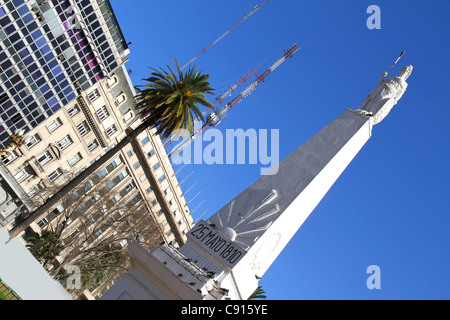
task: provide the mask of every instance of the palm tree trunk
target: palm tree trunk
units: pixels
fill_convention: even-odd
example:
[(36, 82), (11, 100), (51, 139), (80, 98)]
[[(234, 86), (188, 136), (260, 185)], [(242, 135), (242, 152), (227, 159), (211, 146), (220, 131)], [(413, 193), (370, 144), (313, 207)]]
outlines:
[(73, 191), (73, 189), (80, 185), (83, 181), (89, 177), (101, 167), (105, 165), (110, 160), (121, 150), (146, 129), (152, 125), (147, 121), (145, 121), (134, 130), (126, 129), (126, 137), (110, 150), (102, 156), (93, 164), (88, 167), (68, 183), (52, 196), (47, 199), (45, 203), (27, 216), (25, 218), (21, 215), (16, 218), (16, 226), (9, 231), (10, 237), (8, 241), (15, 237), (22, 232), (41, 215), (47, 211), (56, 204), (66, 195)]

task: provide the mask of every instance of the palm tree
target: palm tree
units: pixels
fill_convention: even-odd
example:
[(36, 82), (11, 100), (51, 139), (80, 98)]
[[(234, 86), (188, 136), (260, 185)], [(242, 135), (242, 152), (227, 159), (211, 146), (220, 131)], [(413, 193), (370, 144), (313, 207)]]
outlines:
[(200, 105), (212, 108), (212, 104), (206, 99), (205, 94), (212, 94), (213, 89), (209, 85), (209, 75), (197, 72), (196, 66), (192, 67), (184, 74), (181, 70), (176, 60), (174, 59), (177, 69), (176, 75), (168, 65), (169, 73), (162, 69), (160, 72), (152, 68), (152, 76), (144, 80), (150, 83), (140, 86), (146, 88), (140, 92), (137, 97), (139, 101), (136, 106), (139, 112), (143, 114), (149, 124), (158, 128), (156, 134), (161, 134), (162, 138), (165, 139), (178, 130), (183, 129), (188, 130), (191, 135), (194, 131), (194, 120), (200, 119), (203, 123), (204, 119), (200, 110)]
[(251, 295), (248, 299), (249, 300), (261, 299), (265, 299), (268, 297), (265, 295), (265, 291), (263, 290), (261, 285), (260, 284), (257, 288)]
[(43, 266), (45, 267), (49, 264), (54, 264), (56, 261), (56, 256), (63, 250), (63, 246), (60, 240), (60, 233), (53, 230), (43, 230), (41, 234), (37, 234), (29, 239), (27, 246), (29, 250), (34, 256), (37, 259), (42, 262)]
[[(10, 232), (10, 239), (16, 236), (40, 216), (61, 200), (63, 196), (69, 193), (77, 186), (109, 161), (124, 147), (130, 143), (135, 143), (138, 135), (148, 128), (157, 128), (157, 134), (162, 134), (163, 139), (168, 137), (178, 129), (185, 129), (192, 133), (194, 129), (194, 121), (198, 119), (204, 121), (199, 109), (200, 105), (212, 108), (212, 104), (207, 100), (205, 94), (213, 94), (213, 90), (209, 85), (209, 75), (200, 73), (195, 66), (190, 67), (184, 74), (174, 58), (177, 69), (176, 75), (168, 65), (169, 72), (162, 70), (160, 72), (152, 68), (151, 78), (143, 79), (149, 83), (143, 85), (144, 89), (139, 92), (136, 97), (136, 108), (143, 121), (135, 130), (127, 129), (127, 136), (120, 142), (64, 186), (41, 206), (33, 212), (24, 217), (19, 216), (16, 225)], [(157, 186), (152, 185), (153, 189)], [(161, 202), (162, 198), (157, 200)]]

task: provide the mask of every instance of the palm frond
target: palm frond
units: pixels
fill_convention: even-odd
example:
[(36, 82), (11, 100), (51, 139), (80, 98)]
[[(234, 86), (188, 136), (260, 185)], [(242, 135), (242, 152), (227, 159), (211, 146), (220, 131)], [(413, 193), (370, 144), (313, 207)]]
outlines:
[(162, 135), (163, 139), (168, 138), (172, 132), (181, 129), (185, 129), (192, 133), (194, 132), (196, 120), (204, 122), (204, 118), (200, 111), (201, 105), (212, 109), (212, 104), (206, 99), (206, 94), (214, 94), (214, 89), (211, 88), (209, 82), (209, 75), (198, 72), (196, 66), (191, 66), (185, 73), (181, 70), (177, 61), (173, 59), (176, 66), (176, 71), (167, 65), (167, 71), (161, 68), (158, 70), (151, 68), (152, 72), (149, 78), (142, 79), (147, 83), (138, 87), (142, 88), (136, 97), (137, 101), (136, 106), (137, 111), (141, 114), (142, 118), (148, 121), (150, 125), (157, 128), (157, 133)]

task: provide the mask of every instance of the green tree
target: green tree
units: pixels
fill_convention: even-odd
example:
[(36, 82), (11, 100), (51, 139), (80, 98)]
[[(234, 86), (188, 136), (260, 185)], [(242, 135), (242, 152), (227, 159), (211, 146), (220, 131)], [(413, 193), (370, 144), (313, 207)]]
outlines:
[(169, 138), (170, 135), (178, 130), (183, 129), (187, 130), (191, 133), (195, 132), (194, 121), (197, 119), (204, 121), (200, 108), (201, 105), (212, 108), (212, 104), (207, 100), (205, 94), (213, 94), (213, 90), (209, 85), (209, 75), (198, 72), (196, 66), (191, 67), (186, 73), (182, 72), (176, 60), (174, 59), (177, 69), (176, 73), (168, 66), (169, 73), (161, 68), (161, 72), (152, 68), (151, 78), (142, 79), (149, 83), (139, 87), (145, 88), (137, 95), (138, 102), (136, 106), (138, 110), (151, 125), (158, 128), (156, 133), (161, 135), (163, 139)]
[(268, 297), (265, 295), (265, 291), (263, 290), (261, 285), (259, 285), (256, 290), (252, 293), (248, 299), (248, 300), (265, 299)]
[(43, 230), (41, 234), (36, 234), (32, 237), (29, 238), (28, 242), (27, 247), (34, 257), (40, 261), (45, 268), (49, 264), (53, 264), (56, 260), (56, 256), (63, 250), (63, 246), (60, 240), (60, 233), (52, 229), (48, 230)]
[[(161, 241), (160, 230), (149, 209), (142, 199), (134, 201), (122, 190), (112, 188), (111, 181), (116, 181), (112, 177), (104, 178), (94, 175), (86, 184), (80, 185), (70, 193), (66, 194), (55, 209), (49, 211), (43, 220), (48, 224), (41, 223), (41, 231), (39, 235), (33, 231), (27, 241), (27, 246), (31, 253), (38, 259), (53, 278), (68, 285), (68, 279), (73, 273), (72, 267), (78, 267), (81, 275), (81, 286), (69, 287), (71, 294), (76, 297), (85, 289), (92, 287), (106, 286), (128, 269), (128, 258), (123, 247), (128, 240), (134, 240), (151, 251)], [(55, 182), (43, 180), (50, 186), (37, 193), (33, 200), (36, 207), (60, 188), (58, 185), (49, 185)], [(70, 180), (73, 175), (70, 171), (63, 174)], [(114, 197), (120, 193), (122, 198)]]

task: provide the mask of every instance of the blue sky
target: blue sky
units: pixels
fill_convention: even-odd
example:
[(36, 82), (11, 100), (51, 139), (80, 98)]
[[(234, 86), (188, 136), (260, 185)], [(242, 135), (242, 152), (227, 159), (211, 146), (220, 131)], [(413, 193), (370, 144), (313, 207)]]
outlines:
[[(449, 1), (363, 1), (359, 0), (331, 1), (271, 0), (194, 63), (204, 72), (210, 74), (212, 86), (221, 94), (244, 74), (261, 63), (260, 74), (280, 57), (294, 43), (307, 41), (303, 48), (271, 74), (253, 93), (230, 111), (227, 118), (219, 125), (219, 129), (280, 129), (280, 161), (349, 107), (357, 108), (402, 51), (407, 52), (389, 75), (397, 75), (402, 66), (412, 64), (414, 69), (407, 92), (385, 120), (374, 128), (372, 137), (313, 212), (260, 282), (269, 299), (450, 299), (450, 256), (449, 163), (450, 111), (447, 93), (450, 87), (448, 58), (450, 46)], [(150, 73), (149, 67), (172, 65), (173, 56), (183, 65), (262, 1), (231, 0), (227, 1), (192, 0), (155, 1), (141, 0), (125, 1), (111, 0), (126, 39), (133, 42), (127, 68), (132, 70), (131, 78), (136, 86)], [(260, 177), (260, 164), (254, 165), (187, 165), (178, 174), (180, 182), (194, 172), (183, 184), (185, 190), (198, 182), (186, 195), (188, 201), (201, 192), (190, 204), (191, 211), (205, 201), (194, 213), (195, 221), (207, 209), (205, 220)], [(381, 30), (370, 30), (366, 27), (367, 7), (374, 4), (381, 8)], [(368, 290), (366, 268), (371, 265), (379, 265), (381, 272), (381, 290)]]

